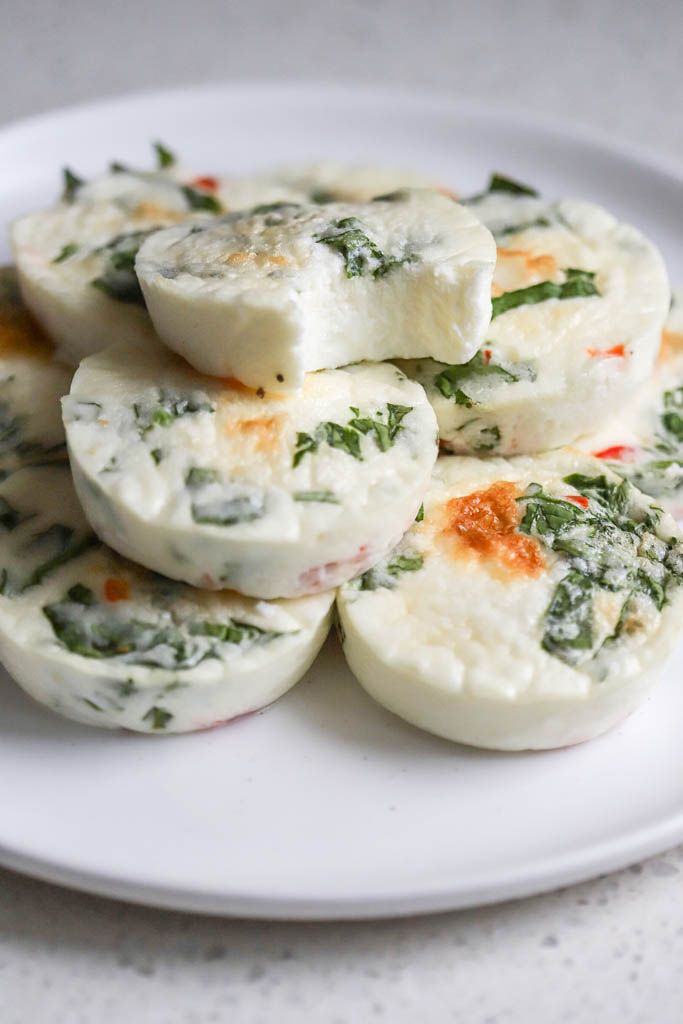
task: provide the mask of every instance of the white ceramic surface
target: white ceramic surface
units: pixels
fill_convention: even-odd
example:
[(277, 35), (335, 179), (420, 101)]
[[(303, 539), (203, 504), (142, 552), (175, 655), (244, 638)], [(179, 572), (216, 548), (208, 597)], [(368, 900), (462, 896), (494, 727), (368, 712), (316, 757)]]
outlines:
[[(649, 702), (618, 731), (585, 747), (537, 755), (496, 755), (460, 749), (413, 730), (372, 704), (346, 671), (333, 639), (307, 679), (273, 708), (221, 730), (189, 737), (161, 738), (111, 735), (64, 722), (32, 704), (5, 679), (0, 690), (0, 863), (55, 881), (132, 900), (201, 911), (302, 918), (371, 916), (464, 906), (549, 889), (638, 860), (683, 840), (682, 654), (669, 668)], [(58, 168), (65, 163), (88, 175), (112, 158), (144, 164), (150, 138), (162, 138), (194, 166), (242, 171), (268, 164), (328, 156), (346, 160), (392, 162), (434, 173), (463, 193), (476, 190), (493, 167), (533, 183), (547, 193), (576, 194), (604, 203), (648, 233), (662, 248), (674, 279), (682, 279), (680, 214), (683, 185), (673, 172), (569, 132), (441, 99), (334, 87), (246, 85), (159, 94), (84, 107), (14, 125), (0, 134), (0, 219), (50, 201), (58, 189)]]

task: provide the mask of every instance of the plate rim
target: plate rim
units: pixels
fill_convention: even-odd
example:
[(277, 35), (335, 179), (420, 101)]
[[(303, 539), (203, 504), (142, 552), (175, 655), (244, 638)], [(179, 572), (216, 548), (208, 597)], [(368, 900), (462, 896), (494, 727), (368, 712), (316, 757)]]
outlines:
[(507, 876), (503, 885), (494, 871), (470, 879), (465, 889), (448, 888), (422, 889), (410, 895), (389, 890), (373, 897), (266, 895), (259, 893), (194, 890), (155, 883), (153, 879), (121, 879), (108, 873), (70, 867), (64, 863), (34, 856), (0, 843), (0, 865), (25, 876), (96, 896), (164, 910), (266, 921), (354, 921), (388, 919), (469, 909), (513, 901), (562, 889), (623, 869), (664, 852), (683, 841), (683, 815), (682, 811), (627, 835), (631, 838), (627, 846), (619, 835), (570, 854), (530, 861)]
[[(210, 915), (228, 915), (246, 918), (308, 921), (374, 919), (442, 912), (518, 899), (571, 885), (625, 867), (683, 842), (683, 808), (651, 822), (566, 854), (536, 858), (506, 873), (505, 882), (500, 881), (500, 870), (469, 876), (466, 887), (421, 885), (411, 893), (389, 890), (372, 895), (298, 896), (188, 888), (156, 883), (150, 878), (121, 877), (52, 858), (36, 856), (16, 844), (0, 842), (0, 865), (24, 875), (95, 895), (159, 908)], [(447, 91), (369, 82), (348, 84), (333, 80), (272, 78), (207, 81), (169, 88), (134, 90), (60, 106), (0, 124), (0, 147), (50, 127), (57, 120), (98, 112), (105, 116), (108, 110), (150, 102), (172, 102), (174, 98), (225, 93), (233, 102), (238, 95), (264, 96), (276, 89), (283, 102), (304, 101), (311, 106), (337, 101), (383, 104), (394, 103), (416, 110), (426, 108), (484, 117), (562, 140), (572, 141), (648, 172), (665, 176), (683, 190), (683, 170), (673, 159), (620, 140), (605, 140), (598, 132), (576, 122), (522, 111), (514, 106), (455, 96)]]

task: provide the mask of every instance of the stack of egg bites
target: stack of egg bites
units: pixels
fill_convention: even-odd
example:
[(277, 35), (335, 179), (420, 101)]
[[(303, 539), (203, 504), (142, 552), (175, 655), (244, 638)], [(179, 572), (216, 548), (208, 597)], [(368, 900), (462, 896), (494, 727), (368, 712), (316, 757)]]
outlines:
[(67, 170), (63, 197), (53, 208), (21, 218), (11, 229), (16, 268), (7, 268), (0, 283), (0, 658), (31, 696), (67, 717), (91, 724), (161, 734), (206, 728), (268, 705), (301, 679), (325, 641), (335, 600), (342, 648), (354, 676), (379, 703), (416, 726), (457, 742), (502, 750), (543, 749), (581, 742), (608, 730), (638, 705), (673, 646), (682, 620), (683, 547), (675, 519), (683, 517), (683, 305), (672, 302), (662, 257), (639, 232), (588, 201), (548, 201), (526, 186), (494, 173), (483, 193), (462, 201), (417, 175), (325, 164), (243, 178), (198, 177), (178, 165), (171, 151), (156, 143), (157, 169), (145, 173), (118, 164), (88, 183)]

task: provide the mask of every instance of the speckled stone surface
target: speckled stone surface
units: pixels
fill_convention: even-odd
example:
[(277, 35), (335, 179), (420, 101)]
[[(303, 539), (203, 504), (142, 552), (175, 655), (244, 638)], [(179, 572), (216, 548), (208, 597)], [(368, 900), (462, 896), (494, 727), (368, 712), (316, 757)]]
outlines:
[[(0, 871), (0, 1021), (4, 1024), (272, 1024), (362, 1024), (366, 1022), (496, 1024), (679, 1024), (683, 1019), (683, 847), (640, 866), (565, 891), (520, 902), (454, 914), (382, 923), (294, 925), (215, 920), (138, 908), (72, 893)], [(393, 83), (441, 89), (583, 124), (614, 140), (633, 143), (683, 165), (683, 4), (678, 0), (645, 3), (628, 0), (464, 0), (460, 1), (252, 0), (246, 5), (210, 0), (101, 4), (86, 0), (32, 0), (3, 10), (5, 31), (0, 32), (0, 61), (6, 86), (0, 99), (0, 120), (5, 121), (63, 104), (134, 89), (221, 78), (290, 77)]]

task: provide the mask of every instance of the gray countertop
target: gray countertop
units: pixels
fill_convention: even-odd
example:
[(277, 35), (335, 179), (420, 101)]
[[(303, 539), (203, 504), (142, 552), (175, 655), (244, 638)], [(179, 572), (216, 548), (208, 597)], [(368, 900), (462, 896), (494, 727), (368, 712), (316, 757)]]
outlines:
[[(70, 892), (0, 871), (0, 984), (3, 1024), (142, 1022), (146, 1024), (296, 1022), (420, 1022), (618, 1024), (679, 1024), (683, 1016), (683, 847), (646, 864), (554, 894), (483, 909), (396, 922), (298, 925), (224, 921), (138, 908)], [(0, 108), (2, 122), (101, 95), (188, 82), (234, 78), (304, 78), (411, 85), (507, 105), (591, 127), (609, 139), (632, 143), (683, 164), (683, 4), (678, 0), (645, 3), (628, 0), (507, 0), (332, 2), (328, 0), (251, 0), (247, 5), (215, 0), (139, 4), (128, 0), (106, 5), (86, 0), (31, 0), (21, 5), (4, 4), (0, 54), (5, 83)]]

